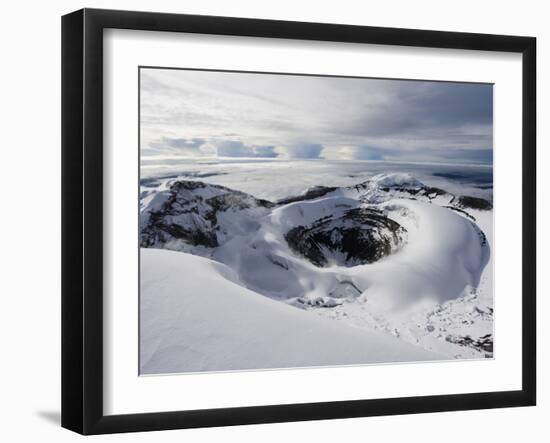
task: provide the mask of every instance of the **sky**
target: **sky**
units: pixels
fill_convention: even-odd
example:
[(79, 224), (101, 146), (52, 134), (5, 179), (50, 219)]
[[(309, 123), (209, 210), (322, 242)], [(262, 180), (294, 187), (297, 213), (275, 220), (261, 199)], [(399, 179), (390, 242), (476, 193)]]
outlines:
[(212, 158), (369, 160), (487, 164), (492, 164), (493, 86), (484, 84), (286, 75), (142, 68), (140, 72), (140, 103), (141, 159), (181, 158)]

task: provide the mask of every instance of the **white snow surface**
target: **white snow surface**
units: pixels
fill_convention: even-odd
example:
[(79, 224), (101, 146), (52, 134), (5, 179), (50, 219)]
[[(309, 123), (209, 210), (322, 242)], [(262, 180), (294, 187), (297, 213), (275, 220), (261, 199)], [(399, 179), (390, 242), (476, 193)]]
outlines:
[(280, 303), (244, 288), (235, 282), (237, 278), (234, 272), (226, 266), (205, 258), (166, 250), (141, 249), (141, 260), (146, 272), (141, 279), (141, 338), (140, 361), (141, 374), (298, 367), (436, 360), (442, 357), (380, 332), (367, 331), (319, 317), (313, 313)]
[(371, 180), (373, 184), (379, 187), (398, 187), (408, 189), (416, 189), (421, 188), (422, 184), (419, 180), (407, 173), (383, 173), (374, 176)]

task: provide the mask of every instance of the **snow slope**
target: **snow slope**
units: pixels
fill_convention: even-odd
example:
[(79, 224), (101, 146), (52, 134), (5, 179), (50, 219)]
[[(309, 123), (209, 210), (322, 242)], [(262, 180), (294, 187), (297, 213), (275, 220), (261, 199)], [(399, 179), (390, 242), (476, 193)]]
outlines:
[(225, 265), (201, 257), (171, 251), (142, 248), (141, 253), (142, 266), (148, 271), (142, 274), (140, 314), (141, 328), (140, 370), (141, 374), (299, 367), (433, 360), (441, 357), (382, 333), (370, 332), (318, 317), (314, 314), (272, 300), (238, 285), (235, 273)]

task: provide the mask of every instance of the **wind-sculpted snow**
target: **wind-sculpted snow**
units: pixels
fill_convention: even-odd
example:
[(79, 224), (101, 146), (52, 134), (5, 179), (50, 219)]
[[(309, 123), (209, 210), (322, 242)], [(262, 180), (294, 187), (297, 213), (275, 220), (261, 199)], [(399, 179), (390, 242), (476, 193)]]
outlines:
[(415, 189), (417, 190), (423, 187), (423, 184), (417, 179), (409, 174), (405, 173), (391, 173), (389, 174), (380, 174), (373, 177), (371, 181), (374, 185), (380, 188), (392, 188), (411, 189)]
[(168, 251), (141, 249), (141, 258), (144, 270), (141, 281), (141, 325), (140, 374), (301, 367), (435, 360), (443, 358), (436, 353), (426, 351), (380, 332), (368, 332), (343, 324), (330, 321), (259, 295), (237, 284), (232, 270), (222, 264), (200, 257)]
[[(239, 287), (250, 296), (265, 297), (286, 304), (285, 309), (310, 311), (329, 323), (336, 320), (353, 326), (365, 332), (379, 330), (447, 358), (492, 356), (492, 273), (490, 247), (492, 242), (492, 204), (483, 198), (458, 195), (422, 183), (411, 174), (378, 174), (355, 185), (339, 187), (313, 186), (301, 193), (271, 202), (236, 190), (195, 180), (167, 179), (151, 189), (141, 201), (140, 243), (143, 248), (168, 249), (205, 257), (222, 267), (209, 267), (209, 271), (231, 282), (233, 292)], [(142, 265), (142, 279), (154, 266), (149, 262)], [(180, 270), (192, 282), (196, 277), (186, 269)], [(460, 306), (466, 313), (454, 315), (453, 310)], [(484, 312), (484, 316), (476, 315), (476, 309)], [(204, 291), (211, 291), (206, 280)], [(292, 360), (287, 366), (301, 363)], [(432, 320), (426, 324), (429, 312)]]

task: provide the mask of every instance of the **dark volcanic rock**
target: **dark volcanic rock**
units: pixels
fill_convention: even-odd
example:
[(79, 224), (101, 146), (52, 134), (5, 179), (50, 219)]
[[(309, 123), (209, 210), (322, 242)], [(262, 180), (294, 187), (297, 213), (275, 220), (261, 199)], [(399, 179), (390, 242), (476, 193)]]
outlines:
[[(171, 212), (162, 210), (153, 212), (150, 215), (149, 222), (146, 227), (141, 230), (140, 239), (140, 247), (152, 247), (162, 245), (173, 239), (182, 239), (187, 243), (194, 246), (200, 245), (212, 248), (218, 246), (217, 236), (215, 230), (210, 227), (210, 229), (205, 228), (203, 229), (197, 228), (198, 222), (193, 226), (186, 227), (171, 221), (169, 217)], [(197, 214), (190, 210), (189, 214)]]
[(431, 198), (442, 195), (448, 195), (447, 191), (444, 190), (436, 187), (425, 186), (424, 185), (418, 193), (420, 195), (425, 195)]
[(408, 194), (415, 197), (425, 197), (429, 200), (441, 195), (450, 195), (444, 190), (439, 188), (427, 186), (424, 185), (418, 188), (394, 187), (381, 187), (380, 189), (385, 192), (396, 192)]
[(322, 218), (308, 226), (299, 226), (292, 229), (284, 236), (293, 252), (305, 257), (316, 266), (322, 267), (332, 264), (347, 266), (352, 266), (374, 262), (398, 249), (406, 237), (406, 230), (395, 221), (385, 216), (381, 211), (365, 208), (358, 208), (347, 211), (343, 216), (337, 218), (329, 217)]
[(470, 338), (472, 337), (468, 335), (464, 336), (457, 336), (449, 335), (444, 339), (448, 342), (475, 349), (481, 352), (493, 353), (493, 338), (492, 334), (487, 334), (477, 339)]
[(460, 208), (464, 209), (468, 208), (482, 210), (490, 210), (493, 208), (492, 204), (488, 201), (482, 198), (467, 196), (459, 196), (452, 199), (451, 203)]
[(255, 198), (245, 193), (216, 185), (207, 184), (197, 181), (182, 180), (173, 183), (168, 190), (162, 193), (158, 198), (165, 198), (160, 207), (150, 211), (146, 215), (146, 222), (141, 226), (140, 243), (141, 247), (160, 247), (172, 240), (182, 240), (189, 245), (213, 248), (219, 246), (218, 233), (222, 228), (218, 222), (219, 215), (227, 211), (237, 212), (248, 209), (259, 208), (270, 208), (274, 206), (271, 202)]
[(303, 195), (293, 196), (281, 199), (277, 201), (277, 204), (282, 205), (300, 201), (312, 200), (323, 196), (339, 188), (333, 187), (320, 186), (316, 186), (307, 190)]

